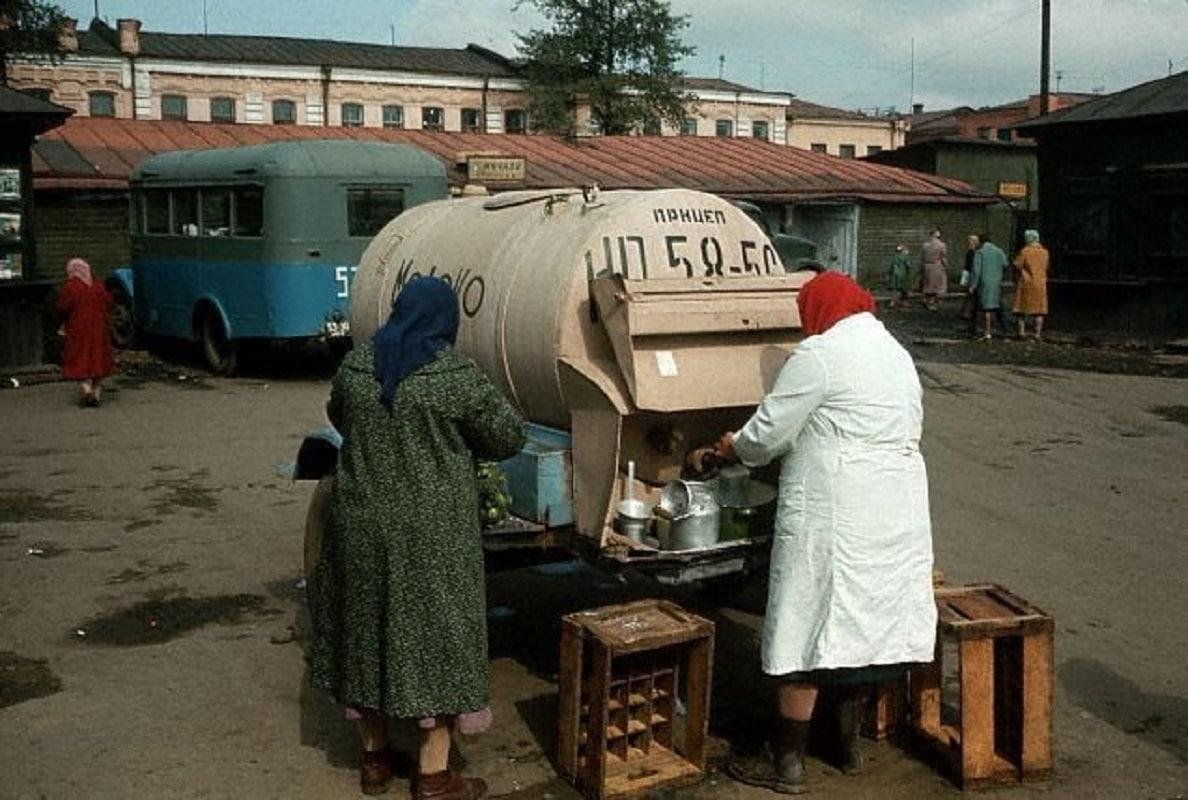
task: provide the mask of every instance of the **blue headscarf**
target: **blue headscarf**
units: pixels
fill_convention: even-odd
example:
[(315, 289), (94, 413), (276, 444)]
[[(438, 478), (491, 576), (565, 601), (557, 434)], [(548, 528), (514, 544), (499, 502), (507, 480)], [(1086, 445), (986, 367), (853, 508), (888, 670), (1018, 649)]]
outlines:
[(434, 277), (417, 277), (404, 286), (395, 299), (389, 319), (373, 336), (375, 366), (381, 387), (380, 402), (390, 411), (397, 385), (410, 374), (436, 358), (441, 351), (455, 342), (459, 321), (458, 301), (450, 285), (442, 279)]

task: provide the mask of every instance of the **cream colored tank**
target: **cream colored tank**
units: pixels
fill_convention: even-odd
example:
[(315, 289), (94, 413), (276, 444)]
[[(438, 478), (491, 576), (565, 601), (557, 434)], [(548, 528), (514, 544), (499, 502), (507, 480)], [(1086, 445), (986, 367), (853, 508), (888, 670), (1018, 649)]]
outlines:
[(784, 274), (776, 253), (758, 227), (746, 214), (720, 198), (687, 190), (604, 192), (588, 203), (577, 190), (551, 193), (507, 193), (494, 197), (445, 200), (414, 207), (386, 225), (365, 252), (352, 286), (351, 327), (356, 342), (370, 336), (387, 318), (395, 293), (416, 275), (436, 275), (450, 282), (458, 293), (462, 314), (458, 346), (498, 380), (530, 419), (566, 429), (570, 423), (558, 376), (558, 359), (606, 356), (602, 333), (590, 307), (592, 280), (612, 274), (649, 282), (717, 276), (725, 278)]

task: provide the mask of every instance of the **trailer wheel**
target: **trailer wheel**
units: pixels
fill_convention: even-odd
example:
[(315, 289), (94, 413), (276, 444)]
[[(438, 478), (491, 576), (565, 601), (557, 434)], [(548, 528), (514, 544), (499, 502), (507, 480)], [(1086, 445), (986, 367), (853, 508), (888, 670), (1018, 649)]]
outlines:
[(217, 375), (229, 375), (234, 373), (238, 363), (239, 349), (238, 343), (230, 340), (218, 313), (209, 308), (202, 318), (201, 335), (204, 356), (210, 370)]
[(113, 289), (112, 294), (112, 301), (109, 314), (109, 325), (112, 343), (117, 349), (129, 349), (135, 344), (136, 334), (134, 315), (132, 303), (126, 292), (120, 289)]

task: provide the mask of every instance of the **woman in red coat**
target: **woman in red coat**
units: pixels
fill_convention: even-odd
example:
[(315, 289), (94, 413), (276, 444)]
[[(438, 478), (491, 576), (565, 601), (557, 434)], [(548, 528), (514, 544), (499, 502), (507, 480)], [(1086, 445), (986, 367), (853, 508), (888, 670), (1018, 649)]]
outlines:
[(101, 395), (101, 380), (113, 372), (114, 366), (113, 352), (108, 325), (108, 312), (111, 296), (104, 286), (94, 281), (89, 264), (82, 259), (74, 258), (69, 261), (66, 267), (68, 278), (59, 298), (57, 308), (64, 321), (65, 339), (62, 375), (67, 378), (80, 381), (80, 403), (89, 406), (98, 406)]

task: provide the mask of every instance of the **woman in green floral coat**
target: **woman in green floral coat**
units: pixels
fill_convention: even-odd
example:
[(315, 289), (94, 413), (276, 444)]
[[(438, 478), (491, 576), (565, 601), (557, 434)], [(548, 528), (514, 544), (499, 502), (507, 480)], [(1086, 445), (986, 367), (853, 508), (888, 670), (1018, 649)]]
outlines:
[(414, 779), (414, 797), (474, 800), (486, 792), (482, 780), (465, 780), (446, 770), (452, 729), (482, 729), (489, 721), (485, 585), (474, 461), (511, 457), (524, 444), (523, 418), (474, 363), (452, 349), (458, 326), (458, 302), (449, 285), (437, 278), (417, 278), (397, 296), (390, 319), (370, 341), (349, 352), (334, 379), (327, 414), (343, 436), (328, 526), (317, 567), (310, 579), (310, 603), (314, 626), (310, 663), (313, 685), (329, 690), (360, 723), (364, 750), (361, 785), (366, 794), (383, 792), (393, 773), (384, 735), (385, 718), (418, 719), (422, 733), (418, 774)]

